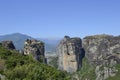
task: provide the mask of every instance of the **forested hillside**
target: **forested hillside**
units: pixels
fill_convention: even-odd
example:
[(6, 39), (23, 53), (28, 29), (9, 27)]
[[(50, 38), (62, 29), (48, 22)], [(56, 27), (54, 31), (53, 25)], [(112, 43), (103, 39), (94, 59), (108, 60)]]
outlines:
[(55, 79), (60, 80), (68, 80), (70, 79), (67, 74), (66, 72), (63, 72), (56, 69), (52, 67), (47, 65), (48, 64), (43, 64), (42, 62), (33, 60), (32, 56), (31, 55), (27, 56), (19, 54), (17, 51), (9, 50), (6, 49), (0, 46), (0, 76), (1, 80), (5, 80), (3, 79), (8, 80), (57, 80)]

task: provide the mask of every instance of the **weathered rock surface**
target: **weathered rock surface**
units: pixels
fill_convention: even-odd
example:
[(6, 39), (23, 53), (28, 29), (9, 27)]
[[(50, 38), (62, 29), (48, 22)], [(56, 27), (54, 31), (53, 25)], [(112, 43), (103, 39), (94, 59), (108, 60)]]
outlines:
[(83, 41), (83, 45), (86, 52), (86, 56), (90, 63), (96, 67), (96, 68), (95, 72), (97, 77), (96, 80), (104, 80), (111, 76), (114, 76), (116, 74), (117, 70), (115, 67), (116, 64), (120, 64), (120, 36), (116, 37), (108, 35), (98, 35), (94, 36), (89, 36), (84, 38)]
[(44, 47), (44, 43), (40, 41), (35, 40), (31, 40), (27, 39), (24, 44), (24, 54), (27, 55), (32, 54), (33, 56), (36, 60), (40, 60), (40, 58), (44, 58), (44, 49), (45, 51)]
[(65, 36), (64, 38), (60, 43), (58, 47), (58, 52), (59, 58), (58, 56), (59, 60), (58, 59), (59, 64), (58, 62), (59, 68), (60, 70), (64, 70), (71, 73), (76, 72), (82, 65), (82, 58), (84, 57), (85, 53), (84, 49), (82, 49), (82, 42), (80, 38), (70, 38), (69, 36)]
[(14, 50), (15, 48), (15, 47), (12, 41), (2, 41), (1, 44), (4, 48)]

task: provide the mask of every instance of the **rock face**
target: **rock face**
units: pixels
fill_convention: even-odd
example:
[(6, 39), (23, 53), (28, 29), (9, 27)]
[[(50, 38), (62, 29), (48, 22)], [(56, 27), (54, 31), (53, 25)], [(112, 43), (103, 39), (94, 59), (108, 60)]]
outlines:
[(64, 70), (71, 73), (76, 72), (82, 65), (82, 58), (84, 57), (85, 53), (84, 49), (82, 49), (82, 42), (80, 38), (70, 38), (69, 36), (65, 36), (63, 40), (62, 40), (58, 46), (58, 52), (59, 58), (58, 56), (59, 60), (58, 59), (59, 64), (58, 62), (59, 68), (60, 70)]
[(98, 35), (94, 36), (89, 36), (84, 38), (83, 41), (83, 45), (85, 49), (86, 52), (86, 56), (89, 62), (96, 67), (96, 68), (95, 72), (97, 76), (96, 80), (104, 80), (111, 76), (115, 76), (115, 75), (117, 71), (117, 69), (115, 67), (116, 64), (120, 64), (120, 36), (116, 37), (108, 35)]
[(14, 50), (15, 48), (15, 47), (12, 41), (3, 41), (2, 40), (1, 45), (7, 49), (9, 49)]
[(41, 59), (39, 58), (44, 58), (44, 43), (40, 41), (35, 40), (31, 40), (27, 39), (24, 44), (24, 54), (27, 55), (32, 54), (34, 58), (34, 59), (39, 60)]

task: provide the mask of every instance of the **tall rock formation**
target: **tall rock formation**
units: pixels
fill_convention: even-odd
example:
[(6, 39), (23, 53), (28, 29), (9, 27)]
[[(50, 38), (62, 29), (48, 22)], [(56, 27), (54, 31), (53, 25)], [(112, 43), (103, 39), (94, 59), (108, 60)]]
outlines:
[(44, 43), (40, 41), (35, 40), (31, 40), (27, 39), (24, 44), (24, 54), (27, 55), (32, 54), (34, 58), (34, 59), (39, 60), (42, 58), (44, 59), (45, 58), (44, 55), (44, 49), (45, 51), (44, 47)]
[(86, 56), (89, 62), (96, 67), (96, 68), (95, 72), (97, 77), (96, 80), (104, 80), (108, 78), (109, 77), (115, 76), (115, 75), (117, 71), (117, 69), (115, 67), (116, 64), (120, 64), (120, 36), (116, 37), (108, 35), (97, 35), (95, 36), (89, 36), (84, 38), (83, 41), (83, 45), (85, 49), (86, 53)]
[(4, 48), (14, 50), (15, 48), (15, 47), (12, 41), (2, 41), (1, 44)]
[(85, 54), (84, 49), (82, 49), (82, 42), (80, 38), (70, 38), (69, 36), (65, 36), (63, 40), (62, 40), (58, 46), (58, 50), (59, 60), (59, 64), (58, 62), (59, 68), (60, 70), (64, 70), (71, 73), (76, 72), (82, 65), (82, 58), (83, 58)]

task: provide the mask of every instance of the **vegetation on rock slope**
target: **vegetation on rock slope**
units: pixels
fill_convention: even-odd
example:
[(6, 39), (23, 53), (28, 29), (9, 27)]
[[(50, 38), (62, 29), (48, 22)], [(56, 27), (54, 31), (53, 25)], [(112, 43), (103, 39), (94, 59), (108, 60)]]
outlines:
[(70, 80), (70, 78), (68, 77), (66, 72), (63, 72), (56, 69), (52, 67), (37, 61), (34, 61), (32, 57), (30, 56), (25, 56), (20, 54), (15, 51), (8, 50), (0, 46), (0, 76), (1, 80), (3, 78), (5, 78), (5, 80), (57, 80), (55, 79), (60, 80)]
[[(25, 56), (18, 53), (16, 51), (8, 50), (0, 46), (0, 80), (5, 79), (3, 80), (74, 80), (75, 79), (80, 80), (84, 80), (88, 79), (91, 80), (95, 80), (96, 78), (95, 72), (95, 68), (89, 64), (88, 60), (85, 57), (83, 60), (83, 67), (75, 73), (69, 75), (68, 73), (57, 70), (57, 69), (37, 61), (33, 60), (32, 56)], [(118, 80), (120, 79), (119, 74), (120, 76), (120, 66), (119, 64), (115, 66), (118, 71), (116, 75), (116, 76), (108, 78), (107, 80)], [(57, 62), (56, 64), (55, 62), (54, 66), (56, 67)], [(53, 58), (52, 63), (54, 60)], [(56, 62), (56, 57), (55, 60)], [(71, 78), (72, 76), (72, 79)]]
[(105, 80), (120, 80), (120, 64), (118, 64), (115, 66), (117, 70), (118, 70), (116, 75), (114, 77), (110, 77), (107, 79)]
[(83, 63), (82, 68), (75, 73), (71, 74), (73, 79), (82, 80), (95, 80), (96, 77), (95, 72), (95, 68), (91, 65), (89, 63), (87, 59), (85, 58), (83, 58)]

